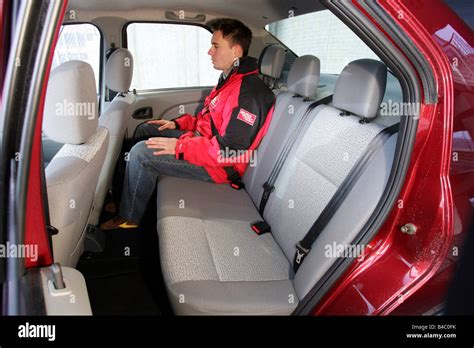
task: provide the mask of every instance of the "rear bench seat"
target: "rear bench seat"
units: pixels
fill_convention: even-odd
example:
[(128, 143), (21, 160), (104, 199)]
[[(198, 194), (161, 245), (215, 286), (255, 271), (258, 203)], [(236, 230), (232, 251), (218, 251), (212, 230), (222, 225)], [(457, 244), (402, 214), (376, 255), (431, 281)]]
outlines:
[[(243, 178), (247, 190), (236, 191), (227, 186), (169, 177), (162, 177), (158, 184), (158, 214), (157, 228), (159, 239), (162, 270), (171, 303), (176, 314), (290, 314), (336, 259), (325, 256), (325, 246), (335, 243), (349, 244), (368, 219), (382, 194), (390, 172), (396, 141), (396, 133), (377, 151), (373, 161), (369, 164), (329, 223), (313, 245), (313, 249), (296, 274), (292, 271), (295, 244), (302, 239), (372, 139), (385, 127), (374, 119), (367, 123), (358, 121), (371, 119), (376, 115), (384, 93), (387, 69), (381, 62), (365, 59), (350, 63), (342, 72), (335, 87), (333, 106), (320, 105), (315, 108), (310, 98), (316, 94), (319, 76), (319, 60), (311, 56), (302, 56), (294, 62), (288, 77), (288, 91), (278, 94), (273, 121), (258, 150), (256, 167), (249, 168)], [(275, 184), (274, 189), (262, 217), (271, 225), (272, 233), (258, 236), (250, 228), (251, 223), (262, 219), (258, 209), (264, 185), (285, 139), (302, 125), (301, 130)], [(343, 111), (352, 114), (342, 116)]]

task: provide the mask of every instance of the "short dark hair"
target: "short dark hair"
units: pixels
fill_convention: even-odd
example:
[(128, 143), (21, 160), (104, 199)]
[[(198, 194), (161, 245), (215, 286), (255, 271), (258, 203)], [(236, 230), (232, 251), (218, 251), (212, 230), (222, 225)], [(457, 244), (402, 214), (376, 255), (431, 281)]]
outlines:
[(247, 56), (252, 39), (252, 33), (250, 29), (244, 24), (240, 21), (235, 19), (229, 18), (216, 18), (207, 22), (206, 25), (210, 27), (213, 32), (217, 31), (221, 31), (224, 38), (229, 40), (233, 44), (238, 44), (242, 47), (243, 51), (243, 56)]

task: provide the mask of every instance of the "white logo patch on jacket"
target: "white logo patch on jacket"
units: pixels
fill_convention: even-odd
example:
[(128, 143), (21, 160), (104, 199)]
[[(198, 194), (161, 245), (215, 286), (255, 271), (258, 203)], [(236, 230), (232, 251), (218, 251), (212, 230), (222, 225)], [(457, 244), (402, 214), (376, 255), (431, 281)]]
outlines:
[(253, 126), (255, 121), (257, 117), (256, 115), (251, 113), (244, 109), (240, 109), (237, 119), (242, 121), (252, 126)]
[(219, 102), (219, 96), (217, 95), (218, 96), (214, 97), (210, 103), (210, 105), (212, 108), (216, 108), (216, 107)]

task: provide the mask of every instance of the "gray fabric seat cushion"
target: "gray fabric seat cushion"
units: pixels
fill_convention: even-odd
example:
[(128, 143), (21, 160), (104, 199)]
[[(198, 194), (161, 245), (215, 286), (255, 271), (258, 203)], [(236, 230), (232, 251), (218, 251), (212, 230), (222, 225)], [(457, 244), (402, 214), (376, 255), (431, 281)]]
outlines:
[[(157, 228), (159, 237), (161, 264), (165, 282), (173, 308), (177, 314), (291, 314), (298, 304), (292, 280), (294, 276), (290, 263), (271, 234), (257, 235), (251, 228), (251, 223), (262, 219), (255, 205), (259, 205), (263, 183), (268, 176), (286, 137), (303, 116), (311, 103), (300, 97), (294, 97), (294, 93), (309, 98), (315, 94), (319, 75), (319, 60), (314, 57), (306, 56), (295, 61), (289, 92), (278, 95), (272, 122), (269, 131), (258, 148), (256, 168), (249, 166), (243, 180), (248, 190), (234, 190), (228, 184), (220, 185), (181, 178), (163, 177), (158, 181), (157, 200)], [(307, 74), (313, 75), (313, 81), (304, 80)]]
[(163, 274), (173, 308), (177, 314), (291, 314), (298, 302), (292, 284), (293, 272), (287, 259), (270, 234), (258, 236), (248, 227), (251, 221), (219, 220), (195, 218), (179, 216), (171, 216), (159, 219), (157, 225)]
[(298, 302), (294, 293), (292, 282), (287, 280), (260, 282), (220, 282), (219, 281), (189, 281), (171, 285), (169, 289), (169, 293), (176, 314), (183, 315), (288, 315), (292, 313)]
[(249, 221), (256, 221), (261, 219), (260, 215), (245, 190), (238, 190), (232, 189), (228, 184), (217, 184), (182, 178), (164, 176), (159, 179), (157, 193), (157, 219), (169, 216), (178, 216), (198, 218)]

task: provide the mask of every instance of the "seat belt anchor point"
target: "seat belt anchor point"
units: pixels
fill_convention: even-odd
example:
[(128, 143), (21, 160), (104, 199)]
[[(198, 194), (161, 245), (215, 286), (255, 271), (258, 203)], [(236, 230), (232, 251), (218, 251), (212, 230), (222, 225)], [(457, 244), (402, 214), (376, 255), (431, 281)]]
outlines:
[(264, 190), (269, 193), (274, 191), (275, 187), (274, 185), (271, 185), (267, 182), (266, 181), (263, 185)]
[(233, 189), (237, 190), (241, 190), (241, 189), (245, 188), (245, 187), (244, 183), (240, 181), (235, 181), (237, 182), (231, 182), (230, 185)]
[(257, 235), (261, 235), (267, 233), (271, 233), (271, 228), (269, 224), (267, 222), (263, 221), (258, 221), (251, 224), (252, 231), (253, 230)]
[(296, 262), (298, 264), (300, 264), (303, 258), (310, 252), (311, 248), (304, 248), (300, 240), (296, 245), (296, 253), (297, 251)]

